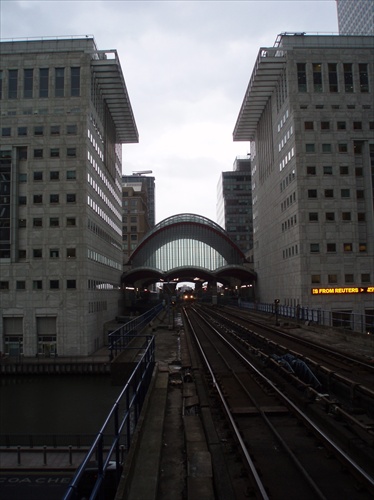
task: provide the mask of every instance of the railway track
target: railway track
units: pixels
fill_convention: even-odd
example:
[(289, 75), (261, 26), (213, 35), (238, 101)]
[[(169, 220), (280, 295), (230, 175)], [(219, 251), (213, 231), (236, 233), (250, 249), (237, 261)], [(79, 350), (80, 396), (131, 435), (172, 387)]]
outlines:
[(224, 420), (215, 419), (222, 443), (227, 443), (228, 459), (229, 466), (235, 478), (231, 480), (237, 498), (302, 499), (371, 499), (374, 492), (374, 480), (364, 466), (338, 444), (333, 437), (317, 424), (305, 410), (310, 404), (293, 397), (293, 389), (287, 392), (288, 384), (283, 387), (269, 378), (268, 373), (273, 371), (266, 365), (257, 348), (249, 349), (240, 340), (231, 338), (226, 325), (219, 325), (216, 319), (200, 313), (194, 308), (184, 309), (186, 327), (194, 338), (194, 343), (198, 348), (207, 370), (212, 394), (219, 396), (219, 404), (214, 400), (212, 407), (217, 414), (223, 411)]

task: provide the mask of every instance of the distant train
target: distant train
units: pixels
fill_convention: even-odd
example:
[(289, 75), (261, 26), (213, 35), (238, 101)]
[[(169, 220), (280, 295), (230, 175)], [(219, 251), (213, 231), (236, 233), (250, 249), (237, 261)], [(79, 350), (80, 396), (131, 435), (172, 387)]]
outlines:
[(181, 297), (184, 302), (192, 302), (196, 300), (196, 296), (195, 292), (191, 291), (187, 291), (182, 294)]

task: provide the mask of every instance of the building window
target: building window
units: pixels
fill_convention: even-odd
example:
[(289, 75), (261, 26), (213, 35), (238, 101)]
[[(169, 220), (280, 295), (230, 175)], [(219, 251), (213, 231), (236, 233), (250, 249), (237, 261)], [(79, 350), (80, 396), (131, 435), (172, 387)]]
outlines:
[(16, 283), (16, 290), (25, 290), (26, 288), (26, 281), (22, 280), (17, 280)]
[(309, 222), (317, 222), (319, 219), (318, 212), (310, 212), (309, 215)]
[(70, 158), (75, 158), (77, 156), (76, 149), (75, 147), (71, 148), (67, 148), (67, 157)]
[(358, 212), (357, 216), (358, 222), (365, 222), (366, 220), (366, 216), (365, 212)]
[(307, 175), (316, 175), (316, 167), (314, 166), (307, 166), (306, 173), (307, 171)]
[(369, 91), (368, 69), (368, 64), (359, 64), (359, 73), (360, 87), (360, 91), (364, 93), (368, 93)]
[(72, 67), (71, 70), (71, 96), (74, 97), (79, 97), (80, 95), (80, 67)]
[(67, 135), (77, 135), (77, 125), (75, 124), (68, 124), (66, 127), (66, 131)]
[(40, 258), (41, 260), (42, 256), (42, 249), (33, 249), (33, 258), (39, 259)]
[(333, 171), (332, 166), (323, 166), (323, 174), (326, 175), (332, 175), (333, 173)]
[(306, 151), (306, 153), (314, 153), (315, 151), (315, 144), (313, 143), (308, 143), (305, 145)]
[(329, 90), (332, 94), (338, 92), (338, 85), (337, 68), (337, 64), (335, 63), (329, 63), (328, 66), (329, 89)]
[(331, 284), (336, 284), (338, 281), (337, 275), (335, 274), (328, 274), (328, 283)]
[(326, 189), (325, 188), (324, 193), (325, 198), (333, 198), (334, 196), (334, 190), (332, 189)]
[(18, 70), (9, 70), (8, 77), (9, 75), (8, 84), (8, 98), (11, 99), (17, 99), (18, 81)]
[(52, 136), (56, 136), (60, 135), (60, 125), (52, 125), (50, 128), (50, 133)]
[(33, 218), (33, 227), (42, 227), (43, 225), (43, 219), (41, 218)]
[(53, 181), (59, 180), (59, 171), (50, 171), (50, 180), (55, 180)]
[(311, 283), (314, 284), (320, 284), (321, 282), (321, 278), (319, 274), (315, 274), (311, 275)]
[(298, 90), (300, 92), (307, 92), (307, 87), (306, 68), (306, 64), (304, 63), (297, 63), (297, 70)]
[(59, 227), (59, 218), (57, 217), (51, 217), (50, 220), (50, 227)]
[(9, 127), (3, 127), (2, 130), (2, 137), (10, 137), (11, 135), (11, 128)]
[(322, 67), (321, 63), (314, 63), (312, 64), (313, 78), (313, 82), (314, 92), (322, 92)]
[(76, 218), (74, 217), (68, 217), (66, 220), (66, 224), (68, 227), (72, 227), (76, 226)]
[(350, 63), (345, 63), (343, 65), (345, 93), (353, 93), (353, 77), (352, 64)]
[(27, 203), (27, 197), (25, 196), (19, 196), (18, 201), (19, 205), (26, 205)]
[(349, 173), (349, 167), (347, 166), (340, 166), (340, 175), (348, 175)]
[(9, 290), (9, 281), (0, 281), (0, 290)]
[(19, 183), (23, 183), (27, 182), (27, 173), (20, 173), (18, 179)]
[(49, 95), (49, 69), (47, 68), (41, 68), (39, 71), (39, 97), (42, 98), (47, 98)]
[(50, 194), (50, 203), (57, 204), (59, 203), (59, 194)]
[(32, 98), (33, 96), (33, 69), (24, 69), (24, 98)]
[(34, 280), (33, 283), (33, 290), (42, 290), (42, 280)]
[(76, 180), (76, 171), (74, 170), (69, 170), (67, 171), (66, 172), (66, 179), (69, 180)]
[(344, 242), (343, 247), (344, 252), (351, 252), (353, 251), (353, 247), (352, 243), (345, 243)]
[(42, 204), (43, 202), (43, 195), (39, 194), (35, 195), (33, 195), (33, 203), (36, 204)]
[(34, 172), (33, 173), (33, 180), (36, 181), (43, 181), (43, 172), (41, 171), (36, 171)]
[(50, 280), (50, 289), (59, 289), (59, 280)]
[(27, 225), (27, 220), (25, 219), (19, 219), (18, 222), (18, 227), (21, 228), (25, 228)]
[(329, 222), (335, 221), (335, 213), (333, 212), (326, 212), (325, 215), (325, 220)]
[(327, 243), (326, 249), (328, 253), (335, 253), (336, 251), (336, 244), (334, 243)]
[(66, 281), (66, 285), (67, 289), (76, 289), (76, 281), (75, 279), (71, 279)]
[(355, 176), (358, 177), (363, 177), (363, 168), (361, 167), (355, 167)]
[(365, 243), (359, 243), (359, 252), (367, 252), (367, 244)]
[(49, 254), (50, 258), (55, 259), (59, 258), (59, 249), (50, 249)]
[(346, 130), (346, 122), (344, 121), (338, 121), (337, 124), (337, 130)]
[(60, 152), (59, 148), (51, 148), (50, 151), (50, 157), (53, 158), (58, 158), (60, 156)]
[(322, 121), (321, 124), (321, 130), (330, 130), (330, 122), (326, 121)]
[(76, 258), (76, 249), (74, 248), (67, 248), (66, 251), (66, 256), (68, 259), (75, 258)]
[(70, 193), (69, 195), (69, 192), (66, 196), (66, 202), (69, 203), (75, 203), (76, 201), (76, 194), (74, 193)]
[(34, 158), (43, 158), (43, 149), (34, 149)]
[(27, 127), (23, 126), (19, 127), (18, 128), (18, 136), (27, 136)]
[(362, 130), (362, 122), (360, 121), (354, 121), (353, 124), (353, 129), (356, 130)]
[(43, 136), (44, 134), (44, 127), (42, 126), (34, 126), (34, 136)]
[(317, 190), (315, 189), (312, 189), (308, 190), (308, 198), (317, 198)]
[(352, 274), (345, 274), (345, 283), (354, 283), (354, 275)]
[(345, 221), (351, 221), (351, 212), (342, 212), (342, 220)]
[(322, 153), (331, 153), (332, 149), (332, 148), (331, 144), (329, 144), (323, 143), (322, 146)]
[(64, 78), (65, 68), (55, 68), (55, 97), (64, 97), (64, 84), (65, 76)]
[(344, 198), (350, 198), (350, 189), (346, 188), (342, 189), (341, 190), (341, 197)]
[(21, 248), (18, 252), (18, 257), (20, 260), (25, 259), (26, 259), (26, 250), (22, 249)]
[(370, 273), (365, 273), (361, 274), (361, 282), (364, 283), (370, 283), (371, 279), (370, 277)]
[(312, 121), (305, 121), (304, 124), (304, 129), (307, 130), (313, 130), (314, 128), (314, 122)]
[(339, 143), (338, 146), (338, 152), (341, 153), (347, 153), (348, 151), (348, 147), (347, 143)]
[(313, 243), (311, 244), (310, 245), (310, 252), (313, 253), (319, 253), (319, 244), (317, 243)]

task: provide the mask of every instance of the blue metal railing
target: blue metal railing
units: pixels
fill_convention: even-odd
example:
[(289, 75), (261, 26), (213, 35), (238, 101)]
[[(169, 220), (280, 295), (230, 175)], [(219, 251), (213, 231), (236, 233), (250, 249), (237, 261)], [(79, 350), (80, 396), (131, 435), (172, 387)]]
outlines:
[(63, 498), (65, 500), (71, 500), (81, 498), (82, 494), (80, 482), (85, 480), (85, 473), (92, 468), (92, 462), (96, 468), (94, 476), (95, 480), (90, 489), (88, 497), (85, 491), (83, 496), (92, 499), (105, 498), (104, 485), (104, 480), (108, 467), (115, 463), (115, 471), (116, 487), (119, 483), (121, 472), (121, 453), (128, 452), (151, 380), (155, 361), (155, 341), (154, 336), (136, 337), (146, 339), (141, 349), (145, 350), (142, 355), (125, 386), (113, 406), (102, 427), (96, 436), (82, 463), (77, 470)]
[(360, 333), (374, 333), (374, 315), (349, 312), (330, 311), (299, 306), (292, 306), (270, 303), (260, 303), (241, 301), (240, 305), (235, 301), (238, 306), (242, 308), (246, 308), (257, 312), (261, 312), (275, 315), (276, 313), (278, 317), (288, 318), (298, 321), (310, 322), (319, 325), (335, 328), (354, 331)]
[(115, 356), (127, 347), (132, 337), (140, 333), (152, 320), (155, 317), (160, 313), (163, 308), (162, 302), (142, 315), (137, 317), (122, 325), (117, 329), (111, 332), (108, 336), (110, 355), (110, 360), (113, 360)]

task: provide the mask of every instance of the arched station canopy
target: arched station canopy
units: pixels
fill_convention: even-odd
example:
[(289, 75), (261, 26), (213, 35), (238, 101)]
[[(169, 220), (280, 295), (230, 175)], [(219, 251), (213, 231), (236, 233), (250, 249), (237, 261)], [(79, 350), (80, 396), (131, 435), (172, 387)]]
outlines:
[(122, 280), (123, 285), (140, 287), (162, 281), (171, 281), (178, 278), (183, 281), (203, 280), (208, 281), (218, 281), (225, 284), (230, 284), (234, 279), (241, 284), (253, 282), (256, 278), (254, 271), (250, 269), (244, 254), (230, 238), (224, 229), (214, 222), (202, 216), (194, 214), (178, 214), (163, 220), (150, 231), (141, 242), (130, 257), (127, 266), (127, 270), (123, 273)]

